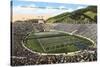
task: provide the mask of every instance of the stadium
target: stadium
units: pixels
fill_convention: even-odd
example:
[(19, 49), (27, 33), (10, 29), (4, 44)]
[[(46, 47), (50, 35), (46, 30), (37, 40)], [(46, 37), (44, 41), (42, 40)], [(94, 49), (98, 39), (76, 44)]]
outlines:
[(35, 20), (31, 21), (17, 21), (14, 23), (12, 23), (12, 49), (11, 64), (13, 66), (24, 65), (47, 64), (65, 63), (76, 62), (83, 62), (96, 61), (97, 59), (97, 51), (96, 45), (97, 47), (96, 38), (96, 32), (97, 34), (96, 24), (66, 24), (58, 23), (53, 24), (45, 23), (37, 23), (37, 21)]
[[(74, 4), (68, 4), (69, 7), (69, 5), (72, 7), (62, 8), (62, 9), (55, 5), (56, 4), (60, 6), (65, 4), (55, 3), (41, 3), (47, 4), (42, 6), (40, 5), (36, 7), (30, 7), (29, 5), (25, 5), (30, 3), (28, 2), (25, 4), (22, 2), (18, 2), (18, 5), (14, 5), (12, 6), (24, 8), (23, 9), (29, 8), (29, 13), (30, 14), (25, 13), (25, 15), (23, 15), (24, 11), (27, 12), (28, 9), (27, 10), (21, 10), (17, 8), (15, 8), (23, 12), (16, 17), (16, 14), (15, 17), (16, 20), (14, 20), (14, 15), (17, 12), (11, 11), (13, 12), (11, 24), (11, 64), (12, 66), (31, 65), (50, 64), (68, 63), (85, 62), (92, 62), (97, 61), (97, 6), (87, 5), (81, 5), (81, 6), (85, 7), (83, 8), (78, 9), (77, 7), (80, 6), (80, 5), (75, 6)], [(71, 8), (74, 7), (73, 11), (64, 11)], [(52, 6), (53, 4), (53, 8), (48, 7), (47, 9), (46, 5), (49, 6), (49, 5)], [(41, 4), (38, 2), (34, 2), (32, 4)], [(51, 12), (52, 8), (53, 10), (54, 11), (53, 13), (49, 13), (47, 12)], [(30, 13), (31, 11), (32, 13), (31, 15)], [(15, 1), (14, 4), (16, 4)], [(20, 5), (23, 4), (23, 6)], [(67, 4), (64, 5), (67, 6)], [(56, 9), (57, 12), (55, 12)], [(58, 11), (61, 10), (60, 12)], [(50, 11), (48, 11), (49, 9)]]

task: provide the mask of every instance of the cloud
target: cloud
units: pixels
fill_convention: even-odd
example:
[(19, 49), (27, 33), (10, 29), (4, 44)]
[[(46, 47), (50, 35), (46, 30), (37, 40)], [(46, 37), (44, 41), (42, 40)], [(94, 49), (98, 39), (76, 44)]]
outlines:
[(55, 9), (55, 7), (50, 6), (46, 6), (46, 8), (45, 9), (39, 8), (33, 8), (38, 6), (34, 5), (35, 4), (29, 4), (31, 5), (23, 6), (14, 6), (13, 8), (13, 12), (17, 14), (30, 14), (41, 15), (46, 14), (55, 15), (60, 14), (64, 12), (70, 12), (74, 10), (72, 9), (63, 10), (62, 8), (67, 8), (64, 6), (57, 7), (60, 9)]
[(22, 14), (24, 13), (28, 14), (26, 13), (31, 13), (35, 10), (33, 8), (27, 7), (16, 6), (13, 8), (13, 12), (16, 13)]
[(13, 6), (13, 11), (14, 13), (23, 14), (31, 14), (35, 11), (39, 9), (35, 8), (32, 8), (37, 6), (34, 4), (29, 4), (31, 5), (21, 6)]
[(46, 6), (46, 9), (52, 9), (54, 7), (48, 6)]
[(31, 4), (27, 6), (31, 7), (36, 7), (36, 5), (34, 4)]
[(59, 7), (60, 9), (67, 8), (65, 6), (61, 6)]
[(78, 6), (77, 9), (81, 9), (85, 7), (83, 6)]

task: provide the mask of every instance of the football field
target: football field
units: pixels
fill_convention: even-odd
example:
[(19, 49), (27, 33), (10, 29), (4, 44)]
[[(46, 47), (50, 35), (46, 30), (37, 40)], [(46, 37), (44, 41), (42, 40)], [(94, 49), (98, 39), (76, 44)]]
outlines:
[(43, 32), (35, 33), (33, 32), (28, 35), (24, 41), (25, 46), (30, 49), (36, 52), (45, 53), (65, 53), (72, 52), (80, 50), (87, 49), (94, 44), (90, 41), (84, 38), (73, 35), (68, 34), (63, 32), (55, 31), (50, 31), (48, 32)]

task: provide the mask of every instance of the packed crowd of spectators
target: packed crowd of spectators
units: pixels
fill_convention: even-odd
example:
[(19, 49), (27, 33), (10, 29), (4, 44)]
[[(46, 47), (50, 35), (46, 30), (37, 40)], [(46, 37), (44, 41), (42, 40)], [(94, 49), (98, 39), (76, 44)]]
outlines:
[(25, 58), (11, 58), (13, 59), (12, 64), (15, 65), (33, 65), (46, 64), (51, 64), (64, 63), (68, 63), (81, 62), (85, 62), (96, 61), (97, 59), (97, 55), (96, 51), (93, 53), (87, 51), (83, 51), (78, 54), (74, 55), (66, 55), (68, 54), (64, 55), (43, 55), (31, 54), (29, 53), (28, 55), (26, 54), (27, 57)]
[[(12, 66), (27, 65), (31, 65), (46, 64), (50, 64), (63, 63), (78, 62), (83, 62), (96, 61), (97, 59), (97, 52), (95, 49), (95, 52), (83, 51), (80, 52), (80, 53), (73, 55), (74, 54), (70, 55), (39, 55), (35, 53), (32, 53), (24, 48), (21, 43), (21, 42), (24, 38), (28, 32), (31, 32), (33, 28), (32, 23), (33, 22), (29, 22), (25, 21), (27, 22), (18, 22), (12, 23), (12, 44), (11, 49), (12, 47), (11, 56), (11, 64)], [(12, 57), (15, 56), (17, 57)], [(20, 58), (23, 57), (25, 58)]]

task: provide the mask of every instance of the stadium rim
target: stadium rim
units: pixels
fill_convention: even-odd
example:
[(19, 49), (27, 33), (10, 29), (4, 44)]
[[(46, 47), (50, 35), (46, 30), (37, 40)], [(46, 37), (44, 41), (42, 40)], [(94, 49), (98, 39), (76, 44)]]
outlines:
[[(32, 53), (37, 53), (39, 55), (68, 55), (65, 53), (54, 53), (56, 54), (52, 53), (42, 53), (34, 51), (25, 46), (23, 40), (21, 42), (23, 47)], [(75, 36), (81, 37), (86, 39), (93, 43), (95, 46), (95, 42), (89, 38), (79, 35), (75, 35)], [(72, 35), (73, 35), (75, 34), (67, 33), (69, 32), (60, 31), (58, 32), (62, 32)], [(32, 30), (31, 33), (30, 31), (28, 35), (31, 34)], [(77, 52), (76, 50), (75, 52)], [(55, 29), (55, 31), (56, 31), (56, 30)], [(43, 49), (43, 48), (42, 47), (42, 49)], [(69, 51), (69, 53), (70, 53), (70, 52)]]

